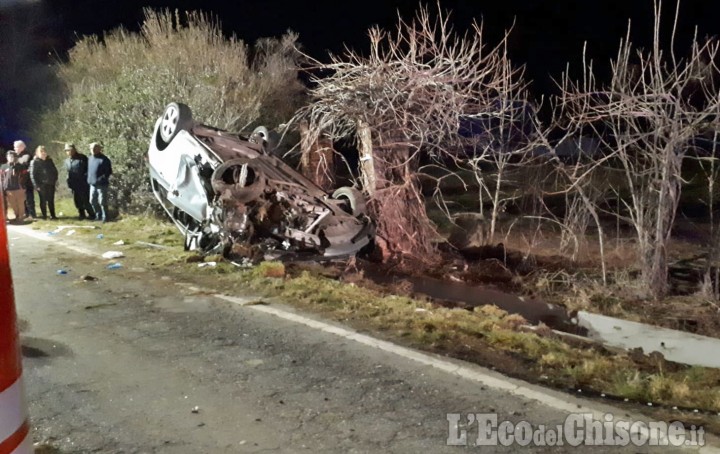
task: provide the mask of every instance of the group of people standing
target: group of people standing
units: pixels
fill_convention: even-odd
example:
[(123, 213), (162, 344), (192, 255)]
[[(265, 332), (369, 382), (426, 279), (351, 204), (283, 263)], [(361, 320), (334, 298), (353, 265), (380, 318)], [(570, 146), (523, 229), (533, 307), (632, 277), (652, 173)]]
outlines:
[[(26, 144), (19, 140), (14, 142), (14, 149), (6, 152), (7, 163), (0, 167), (0, 184), (3, 193), (6, 219), (8, 206), (15, 213), (14, 223), (20, 223), (37, 218), (34, 195), (37, 190), (42, 219), (47, 219), (48, 211), (51, 219), (57, 219), (54, 202), (58, 178), (58, 169), (43, 145), (38, 146), (32, 159), (26, 149)], [(110, 159), (104, 154), (102, 145), (98, 143), (91, 144), (90, 149), (92, 154), (90, 158), (78, 152), (74, 144), (68, 142), (64, 149), (68, 158), (64, 162), (67, 173), (67, 184), (72, 192), (74, 203), (78, 211), (79, 219), (88, 219), (106, 222), (107, 216), (109, 179), (112, 173), (112, 165)]]

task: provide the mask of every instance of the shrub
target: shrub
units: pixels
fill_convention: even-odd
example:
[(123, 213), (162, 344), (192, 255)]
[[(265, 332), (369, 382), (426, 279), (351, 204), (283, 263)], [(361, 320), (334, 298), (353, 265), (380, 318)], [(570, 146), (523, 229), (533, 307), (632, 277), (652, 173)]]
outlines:
[(112, 159), (115, 174), (112, 185), (117, 205), (126, 211), (137, 211), (148, 207), (149, 187), (144, 157), (155, 121), (168, 102), (175, 101), (190, 105), (196, 117), (206, 123), (226, 129), (241, 131), (263, 123), (271, 127), (288, 120), (302, 101), (304, 88), (296, 77), (300, 53), (296, 50), (297, 35), (290, 32), (279, 38), (267, 38), (258, 42), (252, 52), (244, 42), (236, 37), (224, 37), (217, 21), (201, 13), (172, 14), (168, 11), (147, 10), (141, 32), (133, 33), (120, 29), (105, 34), (102, 38), (95, 36), (80, 39), (69, 53), (68, 61), (57, 65), (57, 73), (65, 87), (65, 98), (60, 106), (41, 115), (37, 126), (38, 134), (45, 143), (73, 141), (83, 153), (90, 141), (104, 142), (106, 154)]

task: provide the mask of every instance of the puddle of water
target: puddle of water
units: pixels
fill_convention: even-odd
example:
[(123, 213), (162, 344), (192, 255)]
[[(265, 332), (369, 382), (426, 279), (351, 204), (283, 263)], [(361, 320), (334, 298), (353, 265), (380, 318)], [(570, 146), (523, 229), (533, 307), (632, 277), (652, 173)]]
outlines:
[(55, 341), (44, 339), (31, 337), (21, 336), (21, 348), (22, 356), (26, 358), (42, 358), (65, 357), (72, 356), (73, 354), (72, 350), (64, 344)]
[(494, 305), (510, 313), (515, 313), (521, 315), (532, 324), (544, 323), (552, 328), (564, 331), (574, 331), (575, 326), (571, 322), (564, 308), (532, 299), (517, 296), (492, 289), (467, 285), (460, 283), (447, 282), (431, 279), (409, 279), (413, 286), (413, 292), (423, 294), (432, 298), (464, 303), (470, 308), (489, 304)]
[(382, 284), (391, 284), (403, 281), (409, 282), (412, 286), (411, 291), (416, 294), (420, 294), (436, 300), (453, 302), (469, 309), (484, 305), (494, 305), (508, 312), (521, 315), (532, 324), (537, 324), (541, 322), (556, 330), (579, 334), (577, 325), (573, 324), (564, 308), (533, 299), (521, 297), (493, 289), (478, 286), (474, 286), (459, 282), (448, 282), (437, 279), (402, 276), (394, 276), (374, 272), (368, 267), (364, 269), (365, 277)]
[(453, 282), (448, 282), (435, 279), (380, 274), (366, 267), (364, 271), (366, 277), (380, 284), (396, 284), (403, 281), (409, 282), (413, 293), (424, 295), (439, 302), (450, 301), (468, 309), (487, 304), (493, 304), (510, 313), (520, 314), (532, 324), (543, 323), (558, 331), (580, 335), (609, 346), (628, 350), (641, 348), (645, 355), (658, 351), (669, 361), (691, 365), (720, 368), (720, 355), (715, 354), (720, 350), (720, 339), (703, 336), (687, 332), (654, 326), (581, 311), (575, 317), (577, 321), (571, 320), (564, 308), (532, 299), (524, 298), (492, 289)]
[(577, 313), (578, 324), (587, 330), (587, 337), (610, 346), (628, 349), (641, 348), (646, 355), (655, 352), (662, 353), (666, 360), (681, 363), (716, 368), (720, 368), (720, 357), (717, 353), (720, 349), (720, 339), (629, 321), (622, 320), (611, 317), (581, 311)]

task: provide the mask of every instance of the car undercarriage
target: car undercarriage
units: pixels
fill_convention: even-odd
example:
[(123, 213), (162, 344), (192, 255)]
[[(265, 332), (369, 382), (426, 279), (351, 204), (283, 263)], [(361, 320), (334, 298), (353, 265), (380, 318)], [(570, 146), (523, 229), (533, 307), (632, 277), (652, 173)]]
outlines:
[(242, 258), (255, 262), (262, 260), (324, 260), (351, 256), (372, 245), (374, 226), (365, 213), (365, 198), (357, 188), (343, 187), (329, 194), (280, 159), (268, 153), (267, 129), (260, 127), (248, 138), (195, 122), (187, 106), (171, 102), (157, 122), (148, 153), (152, 190), (164, 209), (184, 236), (186, 249), (209, 253), (219, 253), (237, 259)]

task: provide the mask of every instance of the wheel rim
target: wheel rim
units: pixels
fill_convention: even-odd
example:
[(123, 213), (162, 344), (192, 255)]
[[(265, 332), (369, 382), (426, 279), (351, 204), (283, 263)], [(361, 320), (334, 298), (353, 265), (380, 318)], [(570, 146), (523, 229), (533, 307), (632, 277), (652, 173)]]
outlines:
[(164, 140), (169, 140), (172, 136), (176, 130), (179, 119), (179, 110), (174, 106), (169, 106), (166, 110), (163, 116), (161, 124), (161, 132)]

